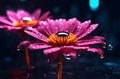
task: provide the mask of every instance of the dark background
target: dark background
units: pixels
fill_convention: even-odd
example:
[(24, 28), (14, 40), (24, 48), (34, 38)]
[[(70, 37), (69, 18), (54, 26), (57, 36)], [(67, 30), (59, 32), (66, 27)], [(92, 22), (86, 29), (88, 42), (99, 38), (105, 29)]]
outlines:
[[(38, 8), (41, 8), (42, 12), (42, 14), (47, 11), (51, 11), (50, 15), (55, 19), (60, 18), (65, 18), (67, 19), (75, 17), (82, 22), (86, 20), (92, 20), (92, 23), (98, 23), (99, 27), (92, 33), (95, 35), (101, 35), (105, 37), (106, 37), (107, 47), (108, 48), (103, 49), (105, 54), (105, 58), (104, 59), (100, 59), (99, 55), (85, 52), (86, 53), (81, 53), (81, 56), (79, 56), (74, 60), (66, 60), (64, 57), (63, 72), (63, 79), (120, 79), (120, 23), (120, 0), (100, 0), (100, 4), (98, 10), (94, 11), (91, 11), (89, 7), (89, 0), (0, 0), (0, 15), (6, 15), (6, 11), (7, 9), (16, 10), (21, 8), (30, 12), (30, 13), (34, 11)], [(0, 29), (0, 79), (10, 79), (10, 77), (14, 76), (17, 74), (23, 73), (26, 69), (25, 59), (24, 52), (23, 50), (19, 51), (16, 50), (16, 46), (22, 41), (21, 37), (20, 37), (14, 33), (9, 32), (2, 29)], [(32, 68), (33, 79), (55, 79), (56, 67), (56, 63), (55, 61), (51, 62), (47, 62), (47, 56), (46, 56), (42, 54), (42, 50), (38, 50), (40, 51), (30, 51), (31, 60)], [(20, 79), (22, 78), (17, 78)]]

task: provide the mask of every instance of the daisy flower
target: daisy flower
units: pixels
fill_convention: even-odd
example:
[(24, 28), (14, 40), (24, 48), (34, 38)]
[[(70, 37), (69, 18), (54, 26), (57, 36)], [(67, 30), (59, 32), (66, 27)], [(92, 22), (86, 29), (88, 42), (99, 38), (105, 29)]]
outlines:
[[(24, 33), (24, 29), (29, 26), (32, 27), (37, 27), (39, 23), (39, 21), (43, 20), (47, 20), (49, 17), (50, 19), (49, 15), (49, 11), (45, 13), (42, 15), (41, 14), (41, 9), (38, 9), (31, 14), (28, 12), (22, 9), (18, 9), (16, 12), (9, 10), (6, 11), (7, 16), (0, 16), (0, 21), (2, 24), (1, 23), (0, 28), (3, 28), (9, 31), (14, 32), (17, 34), (21, 35), (25, 41), (27, 39), (27, 35), (28, 34)], [(30, 59), (28, 49), (29, 48), (25, 46), (25, 51), (26, 63), (28, 75), (28, 77), (31, 77), (31, 70)]]
[(22, 9), (19, 9), (15, 12), (11, 10), (7, 10), (6, 12), (7, 16), (0, 16), (0, 22), (4, 24), (0, 25), (0, 28), (4, 28), (8, 30), (19, 30), (23, 29), (28, 26), (37, 26), (38, 25), (38, 21), (45, 20), (50, 17), (47, 15), (49, 15), (49, 11), (45, 13), (42, 15), (41, 14), (41, 9), (38, 9), (36, 10), (31, 14), (28, 12)]
[(65, 56), (72, 56), (74, 59), (76, 56), (76, 50), (81, 50), (91, 52), (97, 53), (102, 57), (104, 56), (103, 53), (102, 49), (101, 49), (92, 45), (97, 44), (105, 45), (106, 43), (104, 42), (105, 38), (101, 36), (88, 36), (90, 33), (98, 27), (98, 24), (91, 24), (91, 20), (85, 21), (86, 22), (81, 22), (75, 18), (73, 18), (68, 20), (64, 19), (59, 19), (55, 20), (49, 19), (46, 21), (40, 21), (39, 24), (38, 28), (35, 28), (29, 27), (25, 30), (25, 34), (26, 33), (31, 36), (39, 40), (37, 41), (25, 41), (21, 42), (18, 48), (24, 45), (28, 45), (28, 48), (33, 50), (44, 49), (44, 54), (49, 55), (51, 59), (56, 59), (56, 58), (59, 54), (60, 53)]

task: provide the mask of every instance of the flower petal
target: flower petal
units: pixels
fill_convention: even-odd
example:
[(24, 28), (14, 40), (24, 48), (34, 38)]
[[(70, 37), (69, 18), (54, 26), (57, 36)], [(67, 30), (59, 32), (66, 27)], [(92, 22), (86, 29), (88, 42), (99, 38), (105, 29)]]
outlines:
[(37, 29), (30, 27), (29, 27), (25, 29), (24, 32), (40, 40), (44, 42), (47, 42), (47, 37), (44, 36), (46, 35), (44, 35), (39, 32), (38, 31)]
[(49, 18), (49, 16), (50, 12), (48, 11), (42, 15), (39, 19), (41, 22), (41, 20), (45, 20)]
[(58, 47), (54, 47), (52, 48), (46, 49), (44, 50), (44, 54), (48, 55), (49, 54), (54, 53), (52, 52), (57, 52), (62, 48)]
[(106, 38), (99, 36), (92, 36), (94, 37), (89, 38), (91, 37), (87, 38), (85, 38), (81, 40), (78, 40), (76, 44), (80, 46), (86, 45), (97, 44), (101, 44), (106, 45), (106, 44), (103, 40)]
[(41, 13), (41, 9), (37, 9), (32, 15), (33, 16), (37, 19), (38, 19)]
[(6, 17), (0, 16), (0, 22), (4, 23), (8, 25), (13, 25), (13, 23), (9, 21)]
[(79, 31), (79, 25), (82, 23), (75, 18), (71, 18), (73, 19), (69, 19), (67, 22), (68, 29), (67, 27), (68, 31), (69, 32), (74, 33), (74, 34)]
[(99, 48), (92, 47), (86, 46), (82, 46), (80, 47), (74, 47), (74, 49), (87, 51), (95, 53), (97, 53), (102, 57), (104, 57), (104, 55), (103, 51)]
[(23, 27), (17, 27), (6, 25), (0, 25), (0, 28), (3, 28), (10, 31), (15, 30), (19, 30)]
[(7, 10), (7, 15), (8, 17), (12, 22), (17, 21), (19, 20), (15, 12), (11, 11), (12, 10)]
[(89, 34), (98, 27), (98, 24), (92, 24), (94, 25), (90, 25), (90, 27), (83, 31), (81, 34), (78, 38), (79, 39), (80, 39), (84, 37)]
[(58, 51), (56, 52), (50, 53), (49, 56), (49, 61), (53, 61), (58, 57), (59, 53)]
[[(52, 33), (50, 25), (49, 26), (48, 22), (44, 21), (40, 21), (39, 24), (38, 28), (39, 32), (40, 32), (46, 36), (49, 37)], [(53, 28), (52, 27), (52, 29), (53, 29)]]
[(50, 45), (46, 45), (42, 43), (33, 43), (35, 44), (31, 44), (27, 47), (33, 50), (44, 49), (52, 47)]
[(24, 17), (29, 17), (30, 15), (27, 11), (20, 9), (18, 10), (17, 11), (17, 15), (19, 18), (20, 19)]
[(87, 51), (97, 53), (102, 57), (104, 57), (104, 55), (103, 51), (99, 48), (90, 48), (88, 49), (87, 50)]
[(76, 58), (76, 51), (73, 49), (65, 49), (60, 52), (63, 53), (64, 56), (73, 56), (71, 57)]

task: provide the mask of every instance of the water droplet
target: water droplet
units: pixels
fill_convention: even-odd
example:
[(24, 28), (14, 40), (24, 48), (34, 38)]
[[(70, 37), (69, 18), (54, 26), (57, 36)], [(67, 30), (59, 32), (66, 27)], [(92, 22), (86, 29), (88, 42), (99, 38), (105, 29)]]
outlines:
[(103, 48), (107, 48), (105, 44), (103, 47)]
[(71, 56), (69, 54), (65, 57), (67, 60), (71, 60)]
[(78, 54), (78, 58), (79, 57), (82, 55)]
[(22, 20), (23, 22), (27, 22), (33, 20), (29, 17), (23, 17)]
[(103, 57), (105, 56), (100, 56), (101, 59), (105, 58)]
[(112, 44), (109, 44), (107, 50), (112, 51), (113, 49), (113, 48)]
[(17, 50), (18, 51), (20, 51), (19, 47)]

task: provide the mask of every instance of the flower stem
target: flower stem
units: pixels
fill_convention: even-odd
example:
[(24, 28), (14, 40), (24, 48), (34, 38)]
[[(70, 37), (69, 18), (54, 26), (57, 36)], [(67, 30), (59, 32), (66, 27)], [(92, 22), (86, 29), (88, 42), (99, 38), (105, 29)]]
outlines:
[(62, 54), (60, 52), (59, 55), (58, 65), (57, 78), (58, 79), (62, 79)]
[(29, 47), (25, 46), (25, 53), (26, 61), (27, 69), (27, 73), (28, 79), (31, 79), (29, 78), (31, 75), (31, 69), (30, 62), (30, 58), (28, 50), (28, 48)]
[[(26, 60), (27, 72), (27, 79), (31, 79), (31, 71), (30, 58), (28, 48), (29, 47), (25, 46), (25, 56)], [(23, 35), (23, 39), (26, 40), (27, 38), (27, 36), (25, 35)]]

